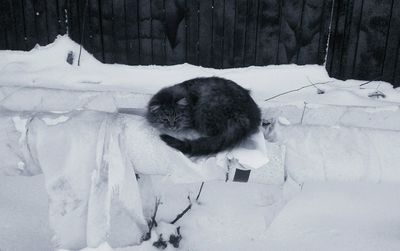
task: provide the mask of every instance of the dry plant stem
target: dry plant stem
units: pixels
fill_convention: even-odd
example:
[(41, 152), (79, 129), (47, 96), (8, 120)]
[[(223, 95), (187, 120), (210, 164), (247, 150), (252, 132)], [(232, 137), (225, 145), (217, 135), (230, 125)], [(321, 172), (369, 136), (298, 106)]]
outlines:
[[(174, 220), (169, 223), (174, 224), (181, 218), (191, 209), (192, 205), (192, 203), (190, 198), (188, 195), (189, 205), (179, 214), (178, 214)], [(200, 187), (199, 190), (199, 191), (196, 197), (196, 202), (198, 202), (198, 200), (201, 194), (204, 184), (204, 182), (202, 182)]]
[(315, 83), (314, 85), (314, 83), (304, 86), (303, 86), (299, 88), (287, 91), (276, 95), (264, 100), (264, 101), (268, 101), (278, 97), (281, 96), (294, 92), (299, 91), (306, 88), (311, 87), (316, 87), (316, 85), (322, 85), (334, 82), (332, 81), (326, 81), (328, 82)]
[(159, 205), (161, 204), (161, 199), (157, 197), (156, 196), (155, 205), (155, 209), (153, 215), (149, 224), (149, 230), (145, 235), (144, 240), (149, 240), (151, 237), (151, 232), (154, 226), (157, 226), (156, 217)]

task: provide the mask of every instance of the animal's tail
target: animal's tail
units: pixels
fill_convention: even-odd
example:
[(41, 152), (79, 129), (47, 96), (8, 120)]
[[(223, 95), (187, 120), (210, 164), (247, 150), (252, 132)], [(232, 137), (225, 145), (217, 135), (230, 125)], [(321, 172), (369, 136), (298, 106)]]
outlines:
[(206, 155), (216, 153), (233, 147), (239, 143), (245, 138), (256, 131), (257, 127), (256, 125), (253, 129), (249, 129), (248, 125), (244, 125), (239, 123), (228, 123), (228, 128), (222, 134), (214, 136), (204, 137), (199, 138), (194, 140), (180, 140), (171, 136), (167, 135), (161, 135), (162, 140), (163, 140), (169, 145), (187, 154), (194, 156)]

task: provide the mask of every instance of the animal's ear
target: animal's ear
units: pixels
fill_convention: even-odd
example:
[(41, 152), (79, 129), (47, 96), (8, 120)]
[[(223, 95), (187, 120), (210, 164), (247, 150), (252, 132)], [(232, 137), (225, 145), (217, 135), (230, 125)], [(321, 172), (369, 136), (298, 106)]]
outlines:
[(154, 112), (158, 110), (160, 107), (160, 105), (153, 105), (149, 106), (149, 108), (150, 112)]
[(178, 103), (176, 104), (183, 106), (187, 106), (188, 104), (188, 102), (186, 98), (182, 98), (176, 102)]

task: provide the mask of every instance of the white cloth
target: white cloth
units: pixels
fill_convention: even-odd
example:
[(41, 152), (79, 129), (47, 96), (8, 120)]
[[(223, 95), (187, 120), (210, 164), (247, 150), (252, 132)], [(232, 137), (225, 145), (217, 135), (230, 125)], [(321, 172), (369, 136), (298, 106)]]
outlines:
[[(233, 160), (240, 164), (240, 168), (250, 168), (259, 170), (271, 164), (266, 156), (267, 148), (261, 132), (255, 134), (233, 151), (220, 153), (216, 155), (191, 159), (180, 152), (166, 145), (159, 137), (159, 132), (150, 126), (143, 117), (139, 116), (114, 114), (88, 111), (78, 111), (62, 114), (50, 113), (26, 114), (9, 112), (0, 115), (2, 130), (0, 134), (0, 157), (4, 158), (0, 166), (0, 172), (10, 175), (32, 175), (43, 172), (49, 199), (50, 224), (54, 234), (53, 240), (56, 248), (79, 249), (87, 246), (94, 247), (106, 241), (114, 247), (138, 244), (142, 236), (147, 230), (139, 189), (135, 173), (150, 175), (161, 175), (174, 182), (187, 183), (212, 180), (225, 180), (229, 169), (227, 165)], [(270, 176), (276, 180), (283, 181), (283, 169), (281, 165), (275, 165)]]

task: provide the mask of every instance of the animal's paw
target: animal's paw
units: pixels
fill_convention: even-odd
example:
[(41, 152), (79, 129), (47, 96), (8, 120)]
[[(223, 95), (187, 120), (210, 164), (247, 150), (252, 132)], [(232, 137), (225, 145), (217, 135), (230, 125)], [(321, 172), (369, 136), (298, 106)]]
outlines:
[(188, 148), (186, 142), (183, 141), (166, 134), (164, 134), (160, 135), (160, 137), (165, 143), (174, 148), (179, 150), (180, 151), (184, 153), (187, 153), (189, 149)]

